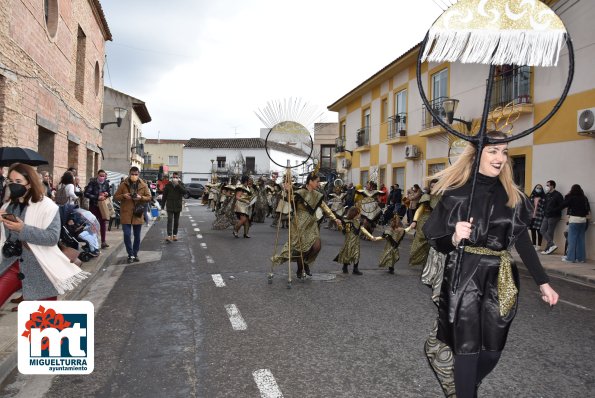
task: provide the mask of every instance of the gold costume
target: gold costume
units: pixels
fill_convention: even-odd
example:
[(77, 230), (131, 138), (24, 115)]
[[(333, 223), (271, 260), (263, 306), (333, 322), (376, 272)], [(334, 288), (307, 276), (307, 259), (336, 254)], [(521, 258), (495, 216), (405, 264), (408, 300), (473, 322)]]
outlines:
[(241, 192), (240, 197), (236, 196), (236, 201), (234, 209), (235, 213), (243, 214), (250, 218), (252, 214), (253, 200), (257, 192), (254, 189), (244, 185), (240, 185), (236, 187), (236, 193)]
[(383, 233), (383, 237), (386, 241), (385, 246), (381, 254), (379, 262), (379, 267), (385, 268), (386, 267), (393, 267), (400, 258), (399, 247), (400, 243), (403, 238), (405, 234), (405, 230), (402, 228), (397, 228), (397, 230), (388, 229)]
[(316, 211), (320, 207), (327, 216), (334, 220), (335, 218), (331, 211), (323, 201), (323, 194), (315, 190), (309, 191), (305, 188), (297, 190), (294, 194), (295, 213), (291, 220), (291, 228), (290, 241), (286, 242), (282, 249), (281, 253), (272, 257), (272, 263), (276, 266), (288, 261), (289, 257), (289, 244), (291, 244), (291, 261), (297, 261), (300, 257), (300, 252), (304, 256), (303, 260), (306, 265), (310, 265), (315, 261), (317, 254), (305, 256), (320, 236), (320, 231)]
[(360, 222), (356, 219), (343, 221), (343, 231), (345, 235), (345, 239), (344, 244), (341, 250), (334, 260), (335, 261), (341, 264), (358, 264), (360, 256), (360, 241), (359, 237), (360, 233), (372, 240), (374, 240), (372, 236), (365, 228), (360, 226)]

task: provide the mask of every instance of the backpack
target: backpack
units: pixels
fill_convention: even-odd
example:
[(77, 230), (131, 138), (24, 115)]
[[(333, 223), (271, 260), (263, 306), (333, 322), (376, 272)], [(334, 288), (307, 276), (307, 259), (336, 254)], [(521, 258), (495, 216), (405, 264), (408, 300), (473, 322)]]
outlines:
[(68, 202), (68, 198), (66, 194), (65, 187), (65, 185), (61, 185), (56, 191), (54, 200), (57, 205), (64, 205)]

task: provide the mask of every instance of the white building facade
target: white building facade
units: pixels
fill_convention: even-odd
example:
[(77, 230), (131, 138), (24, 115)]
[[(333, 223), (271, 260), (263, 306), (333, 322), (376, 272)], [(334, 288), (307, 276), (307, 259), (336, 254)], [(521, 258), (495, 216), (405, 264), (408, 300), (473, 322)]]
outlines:
[[(203, 183), (211, 181), (215, 175), (218, 180), (226, 180), (243, 175), (258, 176), (270, 176), (274, 171), (283, 176), (284, 168), (269, 159), (265, 145), (265, 140), (261, 138), (215, 139), (197, 139), (193, 138), (188, 141), (183, 150), (184, 161), (182, 170), (184, 183), (195, 182)], [(293, 170), (294, 174), (299, 174), (312, 168), (310, 159), (304, 164), (304, 160), (308, 159), (308, 154), (296, 148), (276, 146), (275, 149), (268, 148), (271, 157), (281, 164), (278, 159), (283, 159), (285, 164), (288, 160), (292, 166), (301, 165)]]

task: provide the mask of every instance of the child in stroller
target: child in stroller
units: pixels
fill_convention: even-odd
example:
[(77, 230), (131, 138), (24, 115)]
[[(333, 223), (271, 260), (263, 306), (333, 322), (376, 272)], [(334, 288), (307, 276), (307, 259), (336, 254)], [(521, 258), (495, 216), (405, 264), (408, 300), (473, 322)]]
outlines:
[(79, 211), (72, 211), (66, 218), (65, 228), (70, 235), (79, 241), (84, 242), (87, 246), (83, 249), (92, 257), (97, 257), (99, 254), (99, 246), (97, 234), (93, 230), (92, 223), (87, 220)]

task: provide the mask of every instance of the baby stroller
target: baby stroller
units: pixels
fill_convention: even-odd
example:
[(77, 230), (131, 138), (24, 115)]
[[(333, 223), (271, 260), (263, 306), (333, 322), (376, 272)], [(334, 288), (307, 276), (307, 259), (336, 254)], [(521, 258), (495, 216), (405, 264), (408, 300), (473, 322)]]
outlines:
[(73, 208), (65, 214), (65, 221), (62, 228), (61, 237), (64, 244), (78, 250), (79, 242), (84, 243), (82, 251), (79, 255), (80, 260), (86, 262), (99, 255), (99, 245), (97, 235), (99, 231), (99, 224), (95, 216), (89, 211), (79, 208)]

